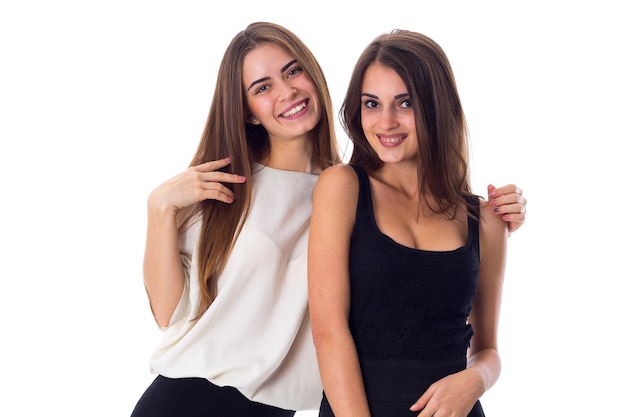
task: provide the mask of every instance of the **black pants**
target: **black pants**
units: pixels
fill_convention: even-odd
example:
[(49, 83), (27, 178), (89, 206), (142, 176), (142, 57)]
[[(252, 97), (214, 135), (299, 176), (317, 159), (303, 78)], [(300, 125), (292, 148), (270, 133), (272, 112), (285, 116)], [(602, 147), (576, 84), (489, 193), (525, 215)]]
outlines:
[(136, 405), (130, 417), (244, 417), (248, 416), (261, 417), (293, 417), (295, 412), (251, 401), (233, 387), (219, 387), (202, 378), (185, 378), (173, 379), (161, 376), (157, 376), (153, 382), (147, 389)]

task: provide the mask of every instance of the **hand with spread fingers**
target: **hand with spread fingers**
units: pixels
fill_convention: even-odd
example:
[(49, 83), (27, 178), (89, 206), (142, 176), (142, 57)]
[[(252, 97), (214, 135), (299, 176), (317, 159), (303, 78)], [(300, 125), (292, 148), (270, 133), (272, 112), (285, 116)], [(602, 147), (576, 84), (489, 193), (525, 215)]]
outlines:
[(153, 191), (149, 198), (148, 206), (165, 210), (170, 209), (175, 212), (203, 200), (212, 199), (221, 201), (225, 203), (233, 203), (235, 196), (233, 191), (224, 184), (229, 183), (242, 183), (246, 181), (245, 176), (218, 171), (230, 164), (230, 158), (211, 161), (195, 166), (190, 167), (181, 173), (164, 182)]

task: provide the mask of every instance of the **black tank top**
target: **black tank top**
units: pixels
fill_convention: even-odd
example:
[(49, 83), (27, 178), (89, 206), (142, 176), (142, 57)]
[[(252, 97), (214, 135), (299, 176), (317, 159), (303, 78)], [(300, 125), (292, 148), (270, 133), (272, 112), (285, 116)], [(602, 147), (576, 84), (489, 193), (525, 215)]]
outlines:
[(461, 360), (465, 358), (473, 330), (467, 321), (472, 299), (476, 292), (479, 267), (479, 222), (468, 216), (468, 238), (465, 246), (451, 251), (429, 251), (413, 249), (399, 244), (381, 232), (375, 222), (369, 178), (364, 169), (353, 166), (359, 178), (360, 188), (355, 224), (351, 239), (350, 260), (351, 303), (349, 323), (359, 356), (363, 358), (388, 358), (426, 360)]

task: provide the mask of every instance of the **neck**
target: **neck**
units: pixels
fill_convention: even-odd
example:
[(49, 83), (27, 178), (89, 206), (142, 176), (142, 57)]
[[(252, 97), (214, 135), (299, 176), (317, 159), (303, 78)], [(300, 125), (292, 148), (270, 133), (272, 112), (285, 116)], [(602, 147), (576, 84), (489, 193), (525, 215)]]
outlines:
[(320, 169), (312, 164), (312, 146), (310, 140), (297, 140), (288, 142), (276, 141), (271, 141), (271, 149), (270, 154), (262, 163), (262, 164), (275, 169), (290, 171), (312, 173), (318, 173)]
[(403, 163), (385, 163), (382, 168), (376, 171), (376, 175), (380, 181), (395, 189), (399, 190), (404, 194), (408, 196), (416, 196), (418, 191), (417, 174), (417, 166), (413, 163), (401, 162)]

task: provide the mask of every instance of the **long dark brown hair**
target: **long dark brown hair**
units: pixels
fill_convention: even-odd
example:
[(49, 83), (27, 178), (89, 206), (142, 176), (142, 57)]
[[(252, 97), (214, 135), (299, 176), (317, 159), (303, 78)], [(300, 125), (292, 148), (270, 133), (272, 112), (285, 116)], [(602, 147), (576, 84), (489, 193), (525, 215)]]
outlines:
[[(355, 66), (344, 101), (340, 110), (340, 120), (354, 146), (350, 162), (371, 171), (379, 170), (384, 164), (368, 142), (361, 125), (361, 97), (364, 74), (372, 64), (378, 63), (395, 71), (406, 85), (414, 109), (418, 142), (418, 170), (417, 175), (420, 201), (427, 202), (428, 208), (439, 213), (446, 213), (451, 219), (455, 216), (457, 207), (466, 207), (469, 201), (476, 201), (470, 187), (467, 125), (453, 73), (448, 59), (442, 48), (434, 41), (423, 34), (404, 30), (395, 30), (375, 38), (361, 54)], [(433, 198), (435, 207), (431, 206), (423, 196), (428, 192)], [(475, 204), (471, 211), (475, 214)]]
[(202, 224), (199, 242), (198, 264), (200, 295), (197, 317), (203, 314), (215, 299), (217, 290), (217, 279), (228, 259), (233, 246), (246, 219), (251, 204), (253, 164), (260, 162), (269, 155), (271, 149), (268, 134), (264, 127), (247, 123), (249, 113), (246, 103), (242, 74), (243, 62), (247, 54), (262, 43), (272, 43), (284, 49), (295, 58), (314, 84), (320, 100), (321, 119), (314, 129), (314, 137), (312, 161), (323, 169), (340, 161), (337, 148), (330, 94), (325, 77), (317, 60), (305, 44), (293, 33), (281, 26), (266, 22), (254, 22), (234, 37), (225, 51), (219, 70), (209, 113), (199, 145), (190, 166), (226, 157), (231, 157), (231, 164), (224, 170), (246, 176), (249, 180), (242, 184), (228, 184), (237, 196), (233, 203), (225, 204), (215, 200), (204, 200), (179, 216), (179, 227), (186, 227), (194, 217), (201, 216)]

